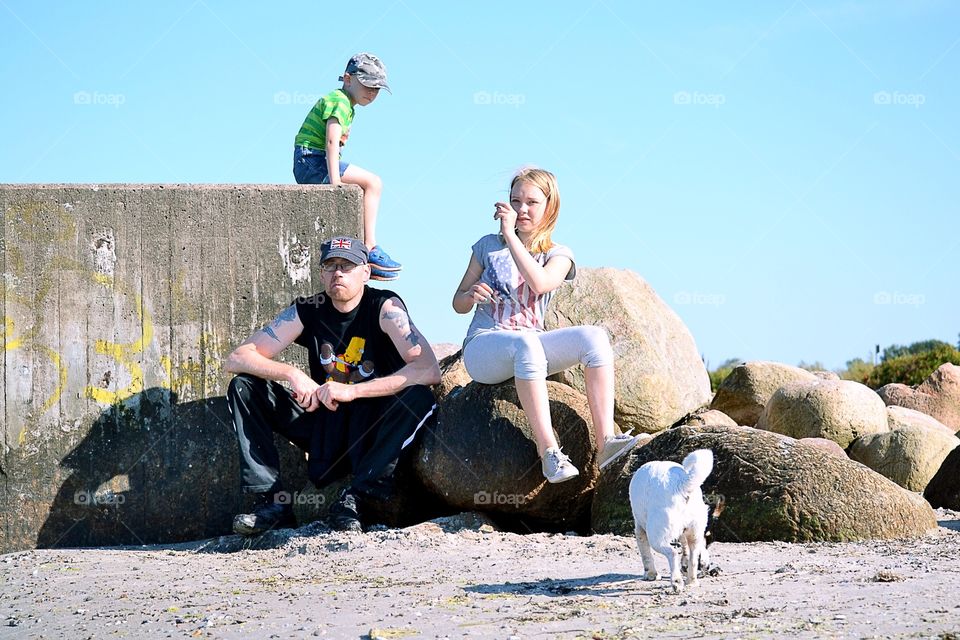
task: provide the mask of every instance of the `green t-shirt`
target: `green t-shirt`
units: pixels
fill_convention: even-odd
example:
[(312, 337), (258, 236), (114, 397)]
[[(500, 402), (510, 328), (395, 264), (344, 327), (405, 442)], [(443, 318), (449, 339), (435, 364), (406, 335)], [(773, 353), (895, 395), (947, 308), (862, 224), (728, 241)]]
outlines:
[(316, 102), (314, 106), (306, 117), (295, 139), (295, 146), (303, 146), (322, 151), (326, 150), (326, 121), (332, 117), (336, 118), (342, 127), (341, 146), (346, 142), (354, 115), (354, 107), (346, 93), (341, 89), (336, 89)]

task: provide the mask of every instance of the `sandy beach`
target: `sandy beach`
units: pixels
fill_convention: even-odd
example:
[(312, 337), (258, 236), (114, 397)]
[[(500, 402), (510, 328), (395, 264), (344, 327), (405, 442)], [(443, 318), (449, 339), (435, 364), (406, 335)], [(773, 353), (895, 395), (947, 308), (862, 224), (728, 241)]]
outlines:
[(465, 528), (431, 522), (400, 530), (380, 530), (357, 534), (332, 533), (319, 523), (250, 540), (232, 536), (188, 544), (131, 548), (38, 550), (12, 553), (1, 556), (0, 638), (138, 638), (189, 637), (212, 638), (543, 638), (630, 639), (667, 637), (960, 638), (960, 571), (960, 513), (938, 510), (939, 528), (919, 540), (825, 544), (717, 543), (710, 548), (720, 573), (675, 596), (665, 579), (650, 583), (641, 579), (641, 563), (632, 538), (608, 535), (512, 534), (476, 524)]

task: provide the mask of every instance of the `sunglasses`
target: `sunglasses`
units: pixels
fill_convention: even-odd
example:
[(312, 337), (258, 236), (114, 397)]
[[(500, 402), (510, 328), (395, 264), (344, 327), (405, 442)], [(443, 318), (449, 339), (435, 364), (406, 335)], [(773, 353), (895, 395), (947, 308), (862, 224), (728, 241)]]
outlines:
[(328, 262), (321, 265), (321, 271), (328, 273), (333, 273), (338, 270), (344, 273), (349, 273), (355, 270), (359, 265), (351, 262), (341, 263), (332, 263)]

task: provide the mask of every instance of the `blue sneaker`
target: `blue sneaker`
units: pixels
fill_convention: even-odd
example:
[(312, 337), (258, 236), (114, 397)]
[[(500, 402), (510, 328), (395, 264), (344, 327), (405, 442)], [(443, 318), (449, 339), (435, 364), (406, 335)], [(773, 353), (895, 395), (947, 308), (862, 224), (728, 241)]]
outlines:
[(402, 265), (394, 260), (383, 250), (381, 246), (378, 245), (369, 250), (368, 257), (369, 263), (381, 271), (398, 271), (402, 269)]
[(385, 271), (371, 264), (371, 280), (388, 281), (398, 280), (400, 274), (396, 271)]

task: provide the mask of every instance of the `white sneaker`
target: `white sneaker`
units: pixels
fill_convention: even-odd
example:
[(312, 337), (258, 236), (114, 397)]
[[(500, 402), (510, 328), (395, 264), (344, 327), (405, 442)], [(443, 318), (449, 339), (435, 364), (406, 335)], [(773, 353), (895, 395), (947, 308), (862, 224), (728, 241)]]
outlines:
[(562, 453), (559, 448), (551, 448), (546, 450), (542, 459), (542, 473), (549, 483), (560, 483), (575, 477), (579, 475), (579, 471), (570, 461), (569, 457)]
[(637, 444), (640, 436), (634, 436), (622, 434), (605, 439), (603, 448), (598, 455), (599, 470), (602, 470), (627, 453)]

